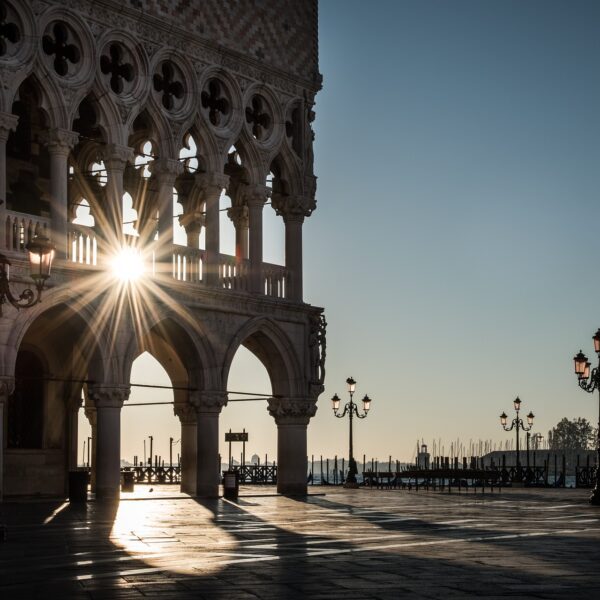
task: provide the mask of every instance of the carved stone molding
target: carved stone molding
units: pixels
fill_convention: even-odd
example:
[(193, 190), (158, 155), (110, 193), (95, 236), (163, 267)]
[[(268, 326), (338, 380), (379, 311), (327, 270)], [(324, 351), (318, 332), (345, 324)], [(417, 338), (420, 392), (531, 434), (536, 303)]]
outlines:
[(272, 205), (278, 215), (283, 216), (285, 222), (292, 221), (303, 222), (305, 217), (310, 216), (316, 207), (315, 199), (303, 196), (293, 196), (274, 193), (272, 197)]
[(268, 409), (269, 413), (275, 420), (278, 425), (307, 425), (310, 419), (316, 414), (317, 408), (315, 399), (307, 398), (272, 398), (268, 400)]
[(124, 170), (128, 162), (133, 162), (135, 154), (133, 148), (116, 144), (108, 144), (104, 153), (104, 161), (107, 171), (113, 171)]
[(176, 178), (184, 172), (184, 166), (182, 162), (177, 160), (165, 158), (160, 158), (152, 161), (149, 166), (150, 171), (153, 176), (156, 176), (160, 183), (169, 186), (173, 188)]
[(189, 397), (190, 404), (195, 408), (197, 414), (206, 413), (220, 413), (223, 407), (227, 405), (228, 397), (226, 392), (212, 391), (197, 391), (195, 392), (190, 392)]
[(88, 389), (88, 393), (93, 402), (96, 409), (103, 408), (122, 408), (124, 402), (128, 399), (130, 392), (130, 388), (125, 386), (90, 386)]
[(244, 203), (250, 206), (264, 205), (267, 200), (271, 195), (271, 189), (265, 185), (257, 184), (240, 185), (238, 194), (239, 193), (243, 199)]
[(314, 391), (320, 390), (316, 395), (322, 394), (325, 377), (326, 349), (326, 338), (327, 322), (323, 313), (310, 315), (309, 336), (308, 344), (311, 360), (311, 379), (310, 383), (313, 387)]
[(174, 404), (174, 413), (180, 420), (181, 424), (190, 425), (196, 424), (197, 420), (196, 413), (196, 408), (192, 404), (188, 403), (181, 402)]
[(85, 417), (86, 417), (90, 425), (92, 426), (95, 424), (95, 420), (97, 415), (96, 410), (96, 408), (92, 406), (86, 406), (84, 410)]
[(8, 138), (10, 132), (15, 130), (17, 126), (18, 122), (18, 116), (8, 113), (0, 112), (0, 141), (5, 142)]
[(200, 173), (195, 176), (195, 184), (202, 193), (205, 198), (212, 194), (220, 195), (222, 190), (228, 186), (229, 180), (229, 176), (219, 173), (210, 173)]
[(236, 228), (249, 228), (249, 211), (247, 206), (233, 206), (227, 210), (227, 214), (230, 219), (234, 224)]
[(14, 391), (15, 383), (14, 378), (10, 377), (0, 377), (0, 403), (3, 403), (7, 401), (9, 396)]
[(77, 412), (82, 407), (83, 403), (83, 399), (81, 394), (77, 394), (67, 399), (67, 407), (69, 411)]
[(68, 156), (73, 147), (76, 145), (79, 139), (79, 134), (72, 131), (59, 128), (54, 128), (45, 132), (42, 140), (48, 149), (50, 154), (61, 154), (65, 156)]

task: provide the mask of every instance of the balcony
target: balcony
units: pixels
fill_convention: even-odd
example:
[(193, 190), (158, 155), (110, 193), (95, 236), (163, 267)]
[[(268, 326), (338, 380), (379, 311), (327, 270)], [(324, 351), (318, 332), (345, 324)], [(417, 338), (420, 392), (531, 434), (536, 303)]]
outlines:
[[(160, 266), (152, 249), (145, 258), (149, 263), (149, 275), (156, 276), (158, 271), (168, 272), (174, 281), (200, 287), (206, 286), (206, 271), (205, 250), (172, 244), (170, 250)], [(107, 259), (106, 249), (93, 228), (70, 223), (68, 229), (69, 265), (83, 271), (96, 270), (106, 265)], [(25, 246), (35, 235), (45, 235), (51, 238), (51, 224), (49, 218), (36, 216), (7, 210), (5, 228), (5, 249), (14, 256), (26, 253)], [(250, 262), (246, 259), (239, 261), (234, 256), (220, 254), (217, 261), (218, 279), (218, 287), (222, 289), (248, 293), (250, 289)], [(262, 267), (263, 295), (279, 299), (288, 299), (289, 272), (284, 266), (263, 262)], [(164, 265), (169, 263), (170, 256), (171, 269), (165, 269)]]

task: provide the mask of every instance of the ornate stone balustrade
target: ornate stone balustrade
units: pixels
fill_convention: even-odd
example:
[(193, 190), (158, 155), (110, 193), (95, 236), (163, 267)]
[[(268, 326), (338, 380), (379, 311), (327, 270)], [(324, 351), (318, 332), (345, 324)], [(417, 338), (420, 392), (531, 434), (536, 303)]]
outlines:
[(249, 279), (250, 265), (247, 259), (240, 261), (236, 260), (236, 257), (228, 255), (219, 254), (219, 280), (223, 288), (226, 289), (241, 291), (249, 291)]
[(97, 266), (98, 252), (98, 243), (96, 235), (92, 228), (81, 225), (70, 224), (68, 235), (68, 257), (71, 262), (86, 265)]
[[(70, 223), (68, 227), (68, 262), (81, 268), (102, 266), (105, 255), (105, 250), (93, 227)], [(9, 252), (25, 253), (25, 245), (34, 235), (43, 234), (50, 237), (51, 227), (50, 219), (7, 210), (5, 226), (6, 246)], [(171, 265), (167, 271), (175, 281), (197, 284), (206, 283), (205, 270), (205, 250), (172, 244), (171, 251)], [(250, 263), (248, 259), (239, 260), (230, 255), (218, 254), (218, 276), (219, 288), (240, 292), (250, 292)], [(263, 295), (283, 299), (288, 298), (289, 272), (284, 266), (267, 263), (262, 263)], [(144, 258), (151, 264), (147, 272), (151, 276), (165, 272), (158, 264), (155, 251)]]
[(288, 284), (289, 276), (288, 271), (284, 266), (266, 263), (263, 263), (264, 294), (276, 298), (288, 298)]
[(41, 217), (15, 211), (6, 210), (5, 235), (5, 248), (11, 251), (24, 253), (26, 244), (36, 235), (48, 235), (50, 228), (50, 218)]

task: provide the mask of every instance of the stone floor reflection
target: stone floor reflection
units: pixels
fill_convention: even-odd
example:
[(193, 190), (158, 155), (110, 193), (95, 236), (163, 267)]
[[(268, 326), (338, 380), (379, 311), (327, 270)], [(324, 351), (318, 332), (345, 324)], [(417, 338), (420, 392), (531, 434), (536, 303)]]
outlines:
[(486, 495), (370, 490), (348, 490), (314, 487), (304, 501), (278, 496), (269, 488), (243, 488), (237, 502), (222, 500), (200, 502), (165, 486), (138, 486), (133, 494), (124, 494), (119, 505), (107, 506), (92, 501), (85, 507), (41, 500), (0, 505), (0, 519), (8, 528), (8, 540), (0, 544), (0, 598), (109, 598), (157, 596), (164, 598), (332, 598), (357, 599), (477, 597), (600, 598), (600, 579), (597, 568), (600, 553), (600, 510), (586, 504), (588, 492), (580, 490), (515, 490)]

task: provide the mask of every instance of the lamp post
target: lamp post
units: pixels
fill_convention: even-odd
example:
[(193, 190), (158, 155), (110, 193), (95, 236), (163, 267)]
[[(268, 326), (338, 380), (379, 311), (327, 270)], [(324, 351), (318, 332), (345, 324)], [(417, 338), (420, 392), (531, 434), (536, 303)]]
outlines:
[[(579, 386), (588, 393), (593, 393), (597, 388), (600, 392), (600, 328), (593, 336), (594, 350), (597, 354), (599, 359), (599, 364), (590, 371), (591, 364), (581, 350), (574, 358), (575, 372), (578, 377)], [(597, 435), (597, 450), (598, 454), (596, 468), (596, 483), (590, 498), (590, 503), (594, 505), (600, 505), (600, 405), (599, 407), (599, 419)]]
[(522, 481), (522, 477), (520, 459), (519, 432), (521, 430), (528, 432), (532, 429), (534, 417), (534, 414), (530, 411), (526, 418), (528, 426), (525, 426), (523, 420), (519, 415), (520, 411), (521, 400), (517, 397), (514, 401), (514, 407), (516, 414), (515, 418), (512, 421), (510, 426), (507, 426), (507, 415), (503, 412), (500, 416), (501, 425), (505, 431), (510, 431), (516, 427), (516, 481)]
[(40, 302), (42, 291), (49, 276), (52, 263), (54, 257), (55, 249), (46, 236), (36, 236), (25, 246), (29, 254), (31, 276), (34, 281), (36, 292), (29, 288), (22, 291), (17, 297), (10, 291), (10, 262), (4, 255), (0, 253), (0, 318), (2, 315), (2, 305), (8, 302), (17, 309), (31, 307)]
[(371, 399), (366, 394), (362, 400), (363, 404), (363, 413), (359, 414), (358, 406), (352, 401), (356, 386), (356, 381), (350, 376), (346, 381), (350, 398), (349, 402), (345, 404), (343, 412), (340, 414), (338, 413), (341, 401), (336, 393), (332, 398), (332, 406), (334, 414), (337, 418), (344, 418), (348, 413), (349, 421), (349, 466), (348, 475), (346, 479), (345, 487), (352, 488), (358, 487), (356, 479), (357, 469), (353, 454), (353, 417), (355, 416), (360, 419), (365, 418), (370, 408)]

